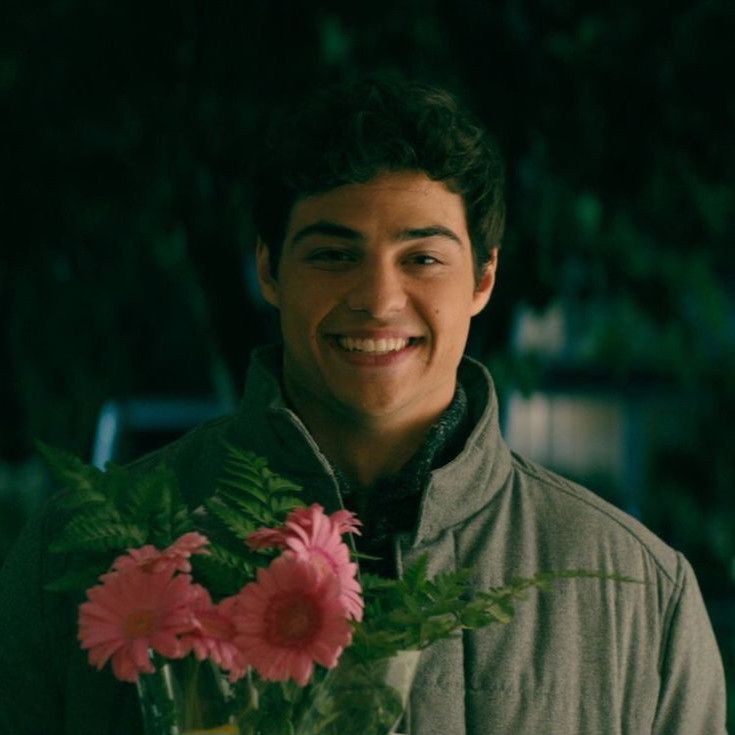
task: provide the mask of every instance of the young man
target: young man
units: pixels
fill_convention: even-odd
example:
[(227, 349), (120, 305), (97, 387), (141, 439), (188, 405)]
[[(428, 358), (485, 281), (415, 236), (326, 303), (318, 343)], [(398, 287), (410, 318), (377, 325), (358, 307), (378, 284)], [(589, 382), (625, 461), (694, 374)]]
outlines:
[[(241, 410), (235, 415), (200, 429), (138, 464), (141, 470), (163, 459), (176, 470), (190, 503), (202, 497), (221, 468), (224, 439), (266, 456), (273, 468), (304, 486), (310, 499), (332, 511), (343, 506), (358, 511), (365, 524), (361, 548), (380, 558), (374, 565), (384, 574), (395, 574), (420, 554), (429, 554), (432, 573), (472, 565), (478, 590), (548, 569), (599, 569), (645, 580), (645, 584), (618, 584), (591, 579), (568, 580), (547, 593), (531, 594), (509, 626), (495, 626), (435, 645), (422, 655), (406, 724), (412, 735), (519, 735), (724, 734), (724, 680), (719, 655), (694, 575), (685, 559), (632, 519), (585, 490), (510, 453), (499, 433), (497, 404), (490, 376), (481, 365), (462, 356), (471, 319), (488, 303), (494, 283), (503, 224), (502, 179), (498, 157), (482, 130), (444, 92), (412, 83), (366, 80), (329, 90), (287, 118), (265, 150), (257, 178), (258, 275), (265, 298), (279, 310), (283, 344), (254, 354)], [(74, 619), (67, 606), (27, 583), (28, 575), (54, 577), (44, 550), (51, 519), (46, 516), (29, 529), (4, 573), (3, 594), (12, 589), (23, 601), (0, 609), (5, 666), (0, 667), (0, 725), (16, 733), (91, 733), (135, 731), (134, 693), (89, 667), (73, 641)], [(6, 630), (38, 630), (37, 641), (26, 634), (11, 641)], [(24, 681), (23, 662), (34, 673)]]

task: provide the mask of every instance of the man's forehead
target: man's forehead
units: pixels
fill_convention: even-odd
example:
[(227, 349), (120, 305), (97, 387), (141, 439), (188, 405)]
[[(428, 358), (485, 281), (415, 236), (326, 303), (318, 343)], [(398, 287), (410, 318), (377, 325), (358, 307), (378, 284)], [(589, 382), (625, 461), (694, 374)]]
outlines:
[(398, 172), (381, 175), (363, 183), (350, 183), (325, 191), (303, 197), (296, 202), (290, 214), (287, 230), (287, 241), (300, 241), (313, 234), (352, 240), (357, 240), (375, 227), (386, 227), (396, 239), (404, 240), (422, 237), (447, 236), (460, 242), (466, 237), (466, 220), (463, 200), (459, 195), (449, 190), (443, 182), (432, 180), (422, 172)]

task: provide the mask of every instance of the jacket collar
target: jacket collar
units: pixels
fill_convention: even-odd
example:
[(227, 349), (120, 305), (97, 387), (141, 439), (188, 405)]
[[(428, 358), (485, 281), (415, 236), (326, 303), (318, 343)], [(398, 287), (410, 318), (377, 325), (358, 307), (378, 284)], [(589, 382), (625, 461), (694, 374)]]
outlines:
[(491, 376), (485, 367), (477, 361), (465, 356), (460, 365), (458, 377), (468, 396), (469, 406), (474, 426), (461, 452), (451, 461), (433, 471), (422, 499), (415, 544), (430, 540), (443, 531), (463, 522), (483, 508), (506, 483), (511, 472), (512, 462), (511, 454), (500, 433), (498, 401)]
[[(422, 498), (415, 544), (419, 544), (462, 522), (479, 511), (505, 485), (511, 470), (511, 454), (500, 433), (498, 403), (491, 376), (483, 365), (466, 356), (460, 365), (459, 378), (468, 396), (470, 414), (475, 425), (462, 451), (450, 462), (432, 472)], [(272, 469), (305, 486), (309, 502), (320, 502), (329, 512), (342, 507), (338, 483), (332, 467), (299, 417), (285, 402), (281, 388), (281, 350), (274, 345), (253, 350), (242, 404), (235, 419), (238, 441), (267, 458)]]
[(235, 417), (234, 437), (239, 446), (245, 447), (266, 458), (272, 470), (303, 486), (306, 502), (319, 502), (330, 513), (343, 507), (339, 491), (338, 481), (329, 461), (323, 453), (300, 418), (286, 403), (281, 386), (281, 374), (282, 352), (279, 346), (270, 345), (252, 350), (242, 403)]

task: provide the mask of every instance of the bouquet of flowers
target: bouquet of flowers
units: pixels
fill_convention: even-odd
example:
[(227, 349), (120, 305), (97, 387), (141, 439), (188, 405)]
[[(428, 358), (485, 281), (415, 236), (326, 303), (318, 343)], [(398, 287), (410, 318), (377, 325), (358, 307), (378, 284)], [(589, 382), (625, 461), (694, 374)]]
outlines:
[(67, 491), (59, 496), (60, 511), (67, 514), (51, 550), (66, 556), (67, 572), (48, 587), (56, 591), (83, 590), (86, 598), (79, 606), (78, 639), (91, 664), (99, 669), (109, 664), (115, 677), (137, 686), (146, 735), (211, 733), (249, 735), (334, 735), (349, 732), (378, 735), (394, 732), (404, 710), (420, 651), (438, 640), (497, 622), (510, 622), (514, 603), (530, 587), (540, 587), (560, 576), (610, 576), (581, 571), (542, 574), (476, 594), (470, 590), (471, 569), (429, 577), (427, 558), (420, 559), (397, 580), (360, 573), (351, 535), (360, 533), (360, 521), (346, 509), (328, 515), (320, 505), (306, 506), (300, 498), (301, 488), (272, 472), (263, 458), (230, 446), (220, 485), (201, 506), (190, 510), (181, 499), (175, 475), (163, 465), (141, 475), (110, 465), (104, 473), (59, 450), (42, 447), (45, 458)]

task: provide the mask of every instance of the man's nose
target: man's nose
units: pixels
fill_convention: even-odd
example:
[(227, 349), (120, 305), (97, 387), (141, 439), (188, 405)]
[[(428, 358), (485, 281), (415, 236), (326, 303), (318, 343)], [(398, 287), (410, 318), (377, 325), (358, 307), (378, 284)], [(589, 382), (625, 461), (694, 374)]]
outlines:
[(402, 275), (399, 269), (392, 265), (376, 263), (371, 264), (367, 263), (356, 273), (356, 279), (347, 296), (346, 302), (349, 309), (353, 311), (362, 311), (377, 319), (384, 319), (403, 310), (407, 299)]

